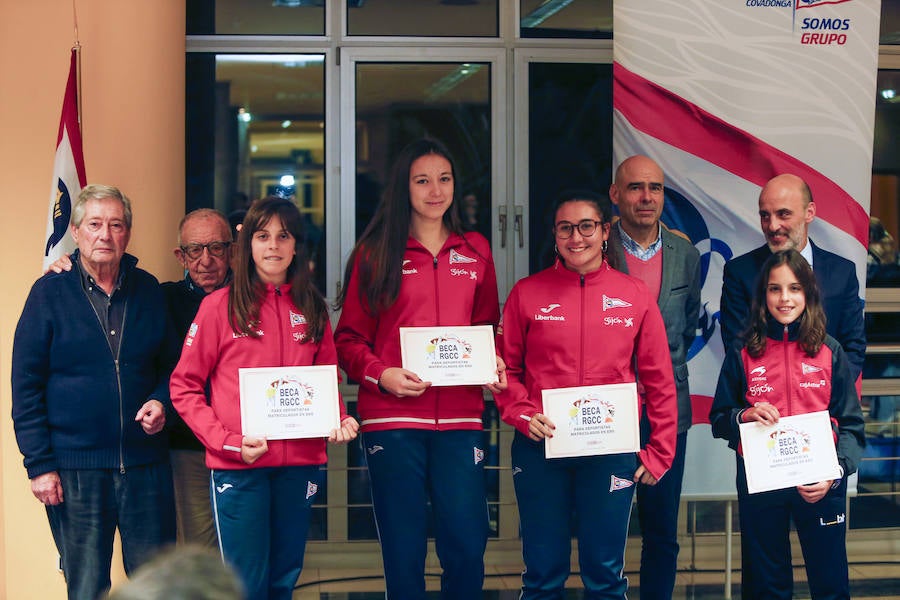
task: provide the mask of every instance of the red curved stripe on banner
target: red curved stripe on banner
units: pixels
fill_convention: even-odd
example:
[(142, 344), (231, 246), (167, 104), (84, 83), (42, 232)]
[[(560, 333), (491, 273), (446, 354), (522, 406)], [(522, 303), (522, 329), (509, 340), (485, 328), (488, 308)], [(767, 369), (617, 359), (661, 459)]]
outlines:
[(815, 8), (821, 6), (828, 5), (832, 5), (844, 3), (851, 0), (832, 0), (830, 1), (825, 1), (819, 2), (815, 4), (805, 5), (800, 5), (796, 6), (796, 10)]
[(816, 201), (817, 216), (853, 236), (866, 248), (868, 241), (868, 216), (860, 204), (829, 178), (792, 156), (735, 127), (668, 90), (631, 72), (615, 61), (614, 70), (613, 105), (635, 128), (653, 137), (698, 157), (752, 183), (761, 186), (774, 176), (783, 173), (793, 173), (804, 179), (809, 186)]
[(692, 416), (692, 424), (710, 424), (709, 414), (713, 401), (713, 397), (709, 396), (691, 394)]

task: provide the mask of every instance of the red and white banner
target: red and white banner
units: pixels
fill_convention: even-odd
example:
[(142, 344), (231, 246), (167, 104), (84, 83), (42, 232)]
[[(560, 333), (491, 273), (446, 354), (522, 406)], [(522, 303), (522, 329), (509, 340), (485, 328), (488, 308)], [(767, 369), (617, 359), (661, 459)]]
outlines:
[(631, 155), (644, 153), (658, 162), (666, 175), (666, 204), (662, 221), (688, 235), (702, 255), (703, 311), (689, 359), (695, 425), (690, 434), (684, 493), (696, 497), (734, 494), (734, 455), (721, 440), (712, 440), (707, 420), (723, 354), (718, 322), (723, 263), (763, 244), (756, 202), (763, 183), (779, 173), (793, 173), (807, 180), (818, 211), (809, 233), (817, 245), (854, 261), (864, 291), (877, 71), (880, 0), (618, 0), (614, 6), (614, 164)]
[(73, 48), (71, 52), (70, 69), (63, 104), (58, 133), (49, 205), (49, 210), (44, 249), (43, 266), (44, 270), (59, 257), (72, 251), (75, 246), (69, 231), (72, 204), (82, 189), (86, 185), (86, 181), (78, 107), (77, 72), (77, 50)]

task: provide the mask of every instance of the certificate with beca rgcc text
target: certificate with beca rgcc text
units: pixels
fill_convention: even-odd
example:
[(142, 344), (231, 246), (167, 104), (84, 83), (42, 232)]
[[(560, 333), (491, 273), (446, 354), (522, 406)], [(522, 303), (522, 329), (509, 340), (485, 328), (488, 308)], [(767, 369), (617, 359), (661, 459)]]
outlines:
[(261, 368), (239, 368), (239, 377), (242, 429), (242, 435), (264, 437), (271, 440), (328, 437), (333, 429), (339, 427), (340, 409), (336, 365), (316, 365)]

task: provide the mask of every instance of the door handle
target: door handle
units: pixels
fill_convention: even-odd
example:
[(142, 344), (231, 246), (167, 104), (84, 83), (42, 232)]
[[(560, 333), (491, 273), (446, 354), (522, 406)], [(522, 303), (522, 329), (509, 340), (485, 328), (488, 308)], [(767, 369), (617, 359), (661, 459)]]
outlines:
[(498, 222), (501, 241), (500, 242), (500, 248), (506, 248), (507, 234), (507, 206), (498, 206)]
[(524, 247), (523, 209), (524, 208), (520, 205), (515, 206), (514, 229), (517, 234), (518, 244), (519, 249)]

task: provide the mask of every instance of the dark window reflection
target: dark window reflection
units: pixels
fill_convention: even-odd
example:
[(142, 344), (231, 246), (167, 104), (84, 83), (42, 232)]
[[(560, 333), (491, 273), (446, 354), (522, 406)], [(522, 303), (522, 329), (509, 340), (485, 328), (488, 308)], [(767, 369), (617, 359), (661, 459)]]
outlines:
[(401, 2), (347, 0), (347, 33), (352, 36), (478, 37), (498, 37), (499, 8), (498, 0), (434, 0), (427, 2), (416, 0)]
[(325, 34), (325, 5), (327, 0), (186, 0), (186, 30), (188, 35), (315, 35), (320, 36)]
[(577, 39), (582, 38), (605, 39), (612, 38), (613, 8), (613, 0), (520, 0), (520, 35), (524, 38), (560, 38)]
[(552, 216), (548, 213), (558, 193), (565, 189), (587, 189), (602, 193), (607, 191), (611, 181), (612, 143), (612, 66), (608, 64), (588, 64), (532, 63), (529, 68), (529, 197), (531, 254), (529, 269), (533, 273), (549, 265), (553, 258)]

